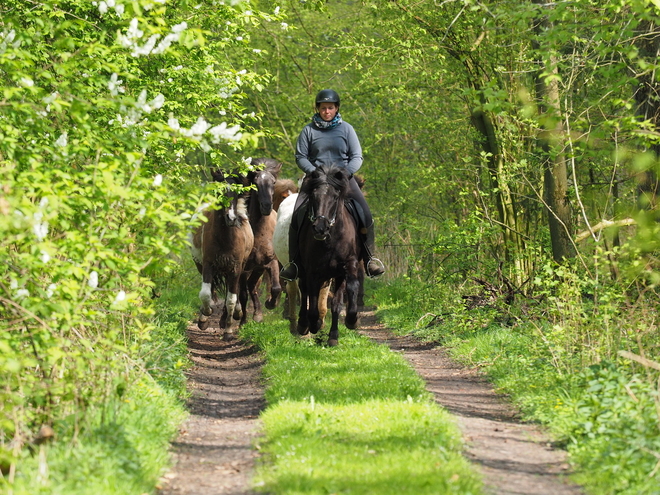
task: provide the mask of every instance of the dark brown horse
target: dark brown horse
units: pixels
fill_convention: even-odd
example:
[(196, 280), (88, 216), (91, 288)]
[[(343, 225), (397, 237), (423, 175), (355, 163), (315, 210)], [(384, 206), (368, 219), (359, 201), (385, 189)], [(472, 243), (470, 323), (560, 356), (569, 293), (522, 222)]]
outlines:
[(252, 301), (253, 317), (254, 322), (261, 322), (263, 318), (261, 303), (259, 297), (259, 283), (263, 274), (267, 272), (270, 282), (270, 295), (265, 304), (268, 309), (274, 309), (282, 289), (279, 279), (279, 267), (273, 246), (273, 234), (278, 214), (273, 209), (273, 198), (276, 180), (281, 168), (281, 163), (269, 158), (258, 158), (252, 160), (252, 165), (256, 168), (247, 175), (249, 183), (257, 188), (249, 193), (248, 206), (248, 216), (254, 237), (254, 244), (241, 277), (240, 302), (244, 310), (241, 321), (241, 325), (246, 323), (248, 298)]
[(303, 336), (309, 332), (317, 333), (322, 324), (318, 308), (318, 298), (323, 284), (334, 278), (335, 292), (331, 306), (332, 321), (328, 341), (328, 346), (336, 346), (338, 342), (338, 321), (345, 293), (347, 301), (345, 324), (350, 330), (357, 327), (358, 313), (357, 297), (359, 289), (358, 266), (361, 254), (361, 246), (358, 239), (356, 222), (345, 206), (345, 201), (349, 186), (349, 174), (344, 168), (334, 167), (318, 167), (303, 183), (302, 190), (308, 195), (307, 220), (302, 223), (299, 232), (299, 246), (301, 263), (299, 277), (301, 296), (301, 304), (298, 321), (298, 333)]
[[(224, 287), (225, 295), (223, 311), (220, 321), (220, 328), (224, 330), (224, 340), (231, 340), (236, 326), (235, 320), (240, 309), (238, 298), (240, 277), (253, 247), (254, 237), (247, 217), (245, 197), (228, 188), (229, 206), (216, 210), (205, 210), (206, 221), (193, 232), (191, 242), (191, 253), (202, 278), (202, 285), (199, 295), (201, 304), (198, 327), (203, 330), (209, 327), (209, 318), (213, 311), (210, 303), (217, 300), (216, 291)], [(220, 171), (212, 171), (213, 179), (217, 182), (223, 182), (228, 185), (235, 184), (247, 186), (246, 177), (227, 177)]]

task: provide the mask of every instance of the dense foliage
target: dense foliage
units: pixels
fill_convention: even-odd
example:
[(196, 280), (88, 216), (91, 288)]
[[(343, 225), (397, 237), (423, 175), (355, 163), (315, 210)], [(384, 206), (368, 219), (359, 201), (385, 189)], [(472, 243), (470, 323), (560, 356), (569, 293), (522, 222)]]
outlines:
[[(125, 412), (125, 400), (181, 390), (179, 353), (171, 360), (160, 344), (177, 338), (159, 328), (161, 314), (153, 298), (176, 265), (196, 210), (201, 203), (220, 201), (223, 193), (205, 182), (210, 167), (242, 168), (248, 155), (271, 156), (284, 162), (283, 176), (298, 177), (292, 154), (297, 134), (313, 113), (312, 99), (317, 90), (331, 86), (342, 94), (342, 116), (356, 128), (364, 149), (367, 196), (376, 217), (380, 256), (387, 263), (389, 280), (410, 283), (428, 318), (451, 323), (428, 326), (438, 340), (507, 324), (535, 358), (504, 361), (522, 377), (549, 369), (547, 384), (571, 378), (576, 391), (589, 391), (573, 409), (583, 425), (558, 429), (576, 442), (575, 462), (594, 473), (612, 466), (607, 489), (632, 492), (658, 479), (657, 430), (638, 426), (657, 420), (658, 331), (654, 313), (659, 301), (657, 190), (660, 109), (657, 76), (660, 13), (656, 0), (486, 2), (473, 0), (423, 0), (192, 2), (186, 0), (0, 1), (0, 271), (0, 483), (15, 486), (23, 480), (39, 479), (45, 491), (56, 474), (44, 477), (37, 461), (55, 432), (55, 447), (79, 446), (85, 433), (100, 431)], [(522, 348), (505, 339), (493, 347), (510, 356)], [(550, 409), (529, 413), (549, 423)], [(613, 468), (626, 452), (633, 452), (620, 469)]]
[[(156, 314), (153, 296), (160, 292), (154, 285), (175, 268), (192, 223), (191, 216), (201, 203), (221, 200), (222, 193), (202, 184), (211, 165), (233, 168), (246, 166), (239, 153), (256, 139), (255, 117), (243, 109), (244, 88), (259, 89), (263, 78), (245, 68), (259, 55), (246, 44), (244, 30), (256, 20), (279, 22), (277, 14), (250, 10), (249, 5), (202, 4), (145, 0), (133, 2), (73, 0), (65, 2), (0, 1), (0, 82), (2, 97), (0, 120), (0, 422), (0, 485), (16, 490), (48, 490), (62, 483), (62, 469), (72, 469), (57, 458), (57, 451), (90, 448), (90, 443), (127, 442), (126, 449), (135, 450), (149, 437), (162, 445), (148, 448), (163, 457), (168, 439), (176, 430), (176, 407), (166, 408), (159, 397), (183, 392), (181, 379), (176, 377), (183, 355), (166, 344), (181, 328), (164, 331)], [(141, 493), (151, 488), (167, 459), (162, 457), (149, 471), (137, 458), (124, 454), (124, 471), (133, 472), (143, 485), (115, 488), (117, 493)], [(136, 418), (129, 436), (110, 431), (129, 414)], [(143, 420), (159, 418), (173, 426), (160, 428), (154, 437)], [(38, 467), (27, 461), (35, 449), (40, 450)], [(141, 419), (132, 405), (138, 403), (146, 415)], [(100, 480), (115, 478), (99, 469)], [(94, 455), (74, 454), (91, 461)], [(232, 62), (223, 53), (231, 48)], [(53, 450), (43, 450), (54, 439)]]

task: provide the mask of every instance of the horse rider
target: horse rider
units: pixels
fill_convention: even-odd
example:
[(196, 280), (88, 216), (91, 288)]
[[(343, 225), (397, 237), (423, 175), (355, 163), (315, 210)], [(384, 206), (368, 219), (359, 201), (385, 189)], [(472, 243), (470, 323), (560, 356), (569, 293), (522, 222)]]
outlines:
[[(339, 112), (340, 98), (335, 90), (325, 89), (318, 92), (315, 101), (316, 112), (311, 121), (302, 130), (297, 141), (295, 157), (297, 165), (306, 175), (304, 181), (317, 167), (334, 165), (344, 167), (350, 174), (348, 198), (355, 202), (361, 218), (359, 229), (359, 236), (363, 246), (363, 259), (365, 263), (365, 273), (372, 278), (382, 275), (385, 270), (383, 263), (374, 257), (375, 245), (375, 238), (373, 218), (364, 196), (353, 175), (361, 166), (363, 161), (361, 145), (353, 127), (343, 120)], [(298, 245), (298, 232), (302, 220), (301, 207), (307, 200), (306, 194), (300, 192), (295, 205), (289, 232), (289, 263), (280, 271), (280, 278), (290, 281), (298, 277), (299, 250)]]

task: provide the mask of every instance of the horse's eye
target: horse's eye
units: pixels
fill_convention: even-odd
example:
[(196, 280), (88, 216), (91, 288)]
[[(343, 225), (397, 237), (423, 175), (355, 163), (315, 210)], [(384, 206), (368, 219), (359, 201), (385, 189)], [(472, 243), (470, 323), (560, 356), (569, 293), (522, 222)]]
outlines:
[(335, 179), (339, 181), (343, 180), (344, 176), (343, 172), (339, 171), (335, 173)]

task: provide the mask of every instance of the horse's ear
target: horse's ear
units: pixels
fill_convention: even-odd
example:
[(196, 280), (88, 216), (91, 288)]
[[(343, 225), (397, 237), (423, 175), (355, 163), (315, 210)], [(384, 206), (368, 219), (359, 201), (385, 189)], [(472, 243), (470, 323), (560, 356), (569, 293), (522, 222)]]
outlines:
[(212, 177), (214, 181), (219, 182), (223, 182), (225, 179), (224, 173), (219, 169), (211, 169), (210, 172)]
[(253, 170), (250, 170), (247, 175), (247, 181), (248, 183), (252, 183), (255, 181), (257, 174), (257, 172)]
[(276, 179), (282, 168), (282, 163), (280, 162), (274, 162), (273, 164), (269, 164), (268, 170)]

